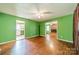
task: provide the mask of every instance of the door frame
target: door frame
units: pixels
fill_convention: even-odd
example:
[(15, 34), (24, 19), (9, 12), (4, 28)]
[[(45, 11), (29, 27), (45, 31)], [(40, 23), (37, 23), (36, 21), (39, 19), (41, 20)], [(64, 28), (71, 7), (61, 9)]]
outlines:
[(76, 54), (79, 54), (79, 46), (78, 48), (79, 44), (79, 42), (78, 38), (79, 40), (78, 35), (78, 27), (79, 15), (79, 4), (77, 4), (77, 6), (74, 12), (73, 19), (73, 45), (76, 51)]
[(47, 22), (45, 24), (45, 36), (46, 34), (46, 27), (48, 22), (50, 32), (51, 32), (50, 27), (51, 29), (51, 25), (53, 22), (57, 22), (57, 40), (58, 38), (58, 21), (57, 20), (53, 20), (55, 21)]
[[(16, 20), (16, 27), (17, 25), (17, 21), (19, 22), (23, 22), (24, 24), (24, 40), (25, 38), (25, 21), (19, 20)], [(17, 39), (17, 34), (16, 36), (16, 41)]]

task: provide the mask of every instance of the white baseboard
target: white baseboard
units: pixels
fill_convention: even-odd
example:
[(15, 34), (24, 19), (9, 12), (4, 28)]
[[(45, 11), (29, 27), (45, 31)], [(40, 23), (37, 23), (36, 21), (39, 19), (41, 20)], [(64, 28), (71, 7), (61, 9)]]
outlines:
[(59, 40), (71, 43), (73, 43), (73, 41), (70, 41), (62, 39), (57, 39)]
[[(13, 40), (9, 41), (0, 43), (0, 45), (6, 44), (14, 41), (20, 41), (18, 40)], [(27, 38), (31, 38), (39, 36), (40, 35), (34, 35), (36, 36), (26, 37)]]
[(44, 35), (39, 35), (42, 36), (46, 36)]
[(27, 38), (31, 38), (39, 36), (40, 35), (34, 35), (36, 36), (26, 37)]
[(9, 41), (0, 43), (0, 45), (6, 44), (12, 42), (16, 40), (13, 40)]

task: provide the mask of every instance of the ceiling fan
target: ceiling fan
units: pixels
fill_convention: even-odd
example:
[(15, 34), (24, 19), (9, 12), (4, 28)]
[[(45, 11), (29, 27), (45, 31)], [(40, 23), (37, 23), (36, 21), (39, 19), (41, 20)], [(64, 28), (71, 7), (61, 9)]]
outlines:
[(47, 14), (45, 15), (52, 14), (53, 14), (53, 12), (48, 10), (49, 11), (44, 11), (40, 10), (40, 5), (39, 4), (35, 4), (35, 8), (36, 8), (35, 12), (30, 12), (27, 14), (38, 14), (36, 13), (41, 14), (45, 14), (43, 15)]
[(25, 14), (38, 14), (36, 13), (45, 14), (53, 14), (53, 12), (49, 11), (42, 12), (38, 11), (40, 12), (28, 12)]
[(36, 12), (27, 12), (26, 14), (32, 15), (36, 15), (36, 17), (41, 18), (47, 15), (49, 15), (53, 14), (53, 12), (48, 10), (49, 11), (44, 11), (40, 10), (40, 5), (36, 4), (38, 5), (35, 5), (36, 10), (34, 11)]

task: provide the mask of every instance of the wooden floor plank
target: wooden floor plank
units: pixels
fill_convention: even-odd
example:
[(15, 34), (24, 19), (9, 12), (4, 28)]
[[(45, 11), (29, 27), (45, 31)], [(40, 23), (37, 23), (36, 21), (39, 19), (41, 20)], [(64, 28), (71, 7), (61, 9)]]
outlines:
[(27, 39), (20, 40), (5, 44), (0, 46), (1, 50), (2, 48), (1, 55), (74, 55), (75, 53), (75, 51), (71, 43), (63, 42), (64, 41), (59, 41), (57, 38), (56, 33), (51, 33), (53, 34), (48, 35), (45, 37), (38, 37)]

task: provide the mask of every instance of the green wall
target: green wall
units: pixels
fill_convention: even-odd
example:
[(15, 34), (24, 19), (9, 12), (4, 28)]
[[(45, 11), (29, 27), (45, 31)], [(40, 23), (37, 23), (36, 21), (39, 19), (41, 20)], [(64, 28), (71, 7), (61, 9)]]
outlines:
[(30, 37), (39, 36), (39, 23), (37, 22), (26, 20), (26, 24), (25, 27), (26, 31), (25, 34), (26, 32), (26, 37)]
[(73, 42), (73, 15), (72, 14), (64, 16), (51, 19), (48, 21), (40, 22), (40, 36), (45, 35), (45, 23), (57, 20), (58, 22), (58, 36), (59, 40), (61, 40), (69, 42)]
[(64, 39), (64, 41), (74, 42), (73, 41), (73, 15), (67, 15), (69, 16), (60, 17), (58, 20), (58, 36), (60, 39)]
[(20, 17), (10, 15), (2, 13), (0, 13), (0, 43), (9, 41), (17, 39), (16, 38), (16, 20), (20, 20), (25, 21), (25, 32), (26, 30), (25, 35), (26, 37), (37, 36), (39, 35), (38, 26), (38, 22), (30, 20), (25, 19)]
[(16, 34), (15, 30), (16, 31), (15, 25), (16, 27), (16, 20), (15, 22), (16, 18), (2, 13), (0, 13), (0, 44), (2, 42), (11, 41), (9, 40), (14, 40), (16, 37), (15, 32)]
[(56, 20), (58, 21), (58, 38), (64, 40), (64, 41), (73, 42), (73, 15), (71, 14), (72, 15), (68, 15), (64, 16), (51, 19), (48, 21), (38, 22), (23, 18), (19, 17), (6, 14), (2, 13), (0, 13), (0, 43), (9, 41), (17, 39), (16, 38), (16, 20), (20, 20), (25, 21), (25, 36), (28, 37), (39, 36), (40, 33), (40, 37), (41, 36), (45, 35), (45, 24), (46, 22), (50, 22)]
[(40, 22), (40, 36), (41, 36), (45, 35), (45, 22)]

